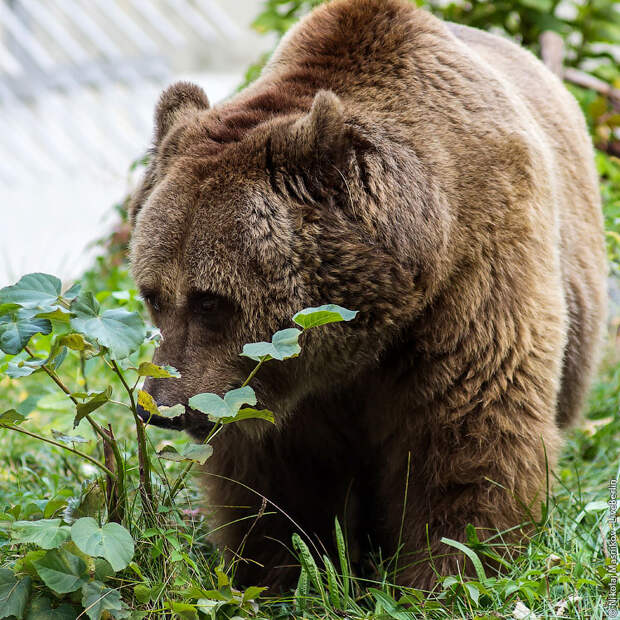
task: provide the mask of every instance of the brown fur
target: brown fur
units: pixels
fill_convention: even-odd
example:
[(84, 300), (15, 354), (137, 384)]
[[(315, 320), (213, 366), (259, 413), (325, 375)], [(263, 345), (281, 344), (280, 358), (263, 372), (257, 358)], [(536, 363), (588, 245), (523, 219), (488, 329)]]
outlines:
[[(173, 405), (205, 390), (220, 393), (240, 385), (252, 366), (238, 355), (244, 343), (267, 339), (301, 308), (332, 302), (359, 311), (357, 320), (305, 333), (300, 358), (267, 364), (253, 382), (261, 405), (275, 411), (276, 426), (250, 421), (228, 427), (217, 439), (204, 478), (217, 525), (237, 521), (216, 531), (219, 544), (235, 551), (244, 542), (241, 581), (288, 587), (297, 573), (285, 548), (297, 527), (271, 506), (257, 521), (241, 518), (258, 513), (262, 494), (286, 512), (312, 538), (330, 546), (335, 514), (347, 520), (352, 547), (370, 540), (387, 555), (395, 552), (403, 518), (400, 582), (425, 587), (434, 582), (429, 550), (439, 573), (454, 571), (461, 559), (439, 542), (442, 536), (462, 540), (468, 522), (481, 529), (481, 535), (512, 527), (539, 513), (549, 467), (554, 467), (561, 441), (560, 429), (577, 420), (592, 375), (605, 317), (605, 266), (600, 205), (590, 142), (579, 107), (555, 77), (527, 52), (494, 35), (443, 22), (400, 0), (335, 0), (315, 10), (286, 36), (258, 82), (212, 110), (197, 87), (180, 83), (164, 93), (157, 110), (155, 155), (130, 211), (135, 227), (131, 251), (134, 276), (150, 303), (164, 339), (154, 359), (177, 366), (183, 377), (176, 380), (149, 380), (147, 387), (159, 402)], [(203, 437), (210, 427), (203, 416), (189, 409), (182, 422), (195, 437)]]

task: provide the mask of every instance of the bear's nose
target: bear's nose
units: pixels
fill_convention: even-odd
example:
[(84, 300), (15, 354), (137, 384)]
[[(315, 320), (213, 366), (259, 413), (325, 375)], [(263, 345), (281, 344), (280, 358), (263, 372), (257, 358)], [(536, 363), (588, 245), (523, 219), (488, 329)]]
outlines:
[(144, 424), (149, 424), (161, 428), (180, 431), (185, 430), (185, 414), (181, 414), (170, 418), (155, 414), (152, 414), (139, 404), (136, 406), (136, 412)]

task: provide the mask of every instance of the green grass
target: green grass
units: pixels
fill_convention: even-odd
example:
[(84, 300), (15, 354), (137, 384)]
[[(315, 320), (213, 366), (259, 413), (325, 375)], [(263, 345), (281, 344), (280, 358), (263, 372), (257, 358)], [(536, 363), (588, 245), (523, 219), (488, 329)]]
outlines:
[[(303, 564), (298, 592), (276, 599), (263, 592), (257, 603), (238, 609), (239, 595), (228, 589), (221, 571), (231, 572), (207, 541), (209, 531), (208, 504), (196, 492), (197, 484), (191, 482), (176, 506), (159, 511), (156, 521), (147, 524), (140, 513), (136, 490), (133, 512), (128, 521), (138, 549), (132, 565), (116, 577), (114, 584), (130, 607), (148, 612), (146, 617), (158, 617), (174, 603), (195, 603), (215, 591), (234, 602), (220, 608), (216, 617), (311, 618), (402, 618), (511, 617), (519, 602), (541, 618), (605, 618), (603, 606), (609, 582), (603, 537), (607, 535), (607, 485), (612, 478), (618, 478), (618, 444), (620, 436), (620, 420), (616, 414), (620, 382), (620, 367), (613, 358), (608, 360), (592, 393), (589, 411), (581, 427), (570, 431), (548, 500), (548, 514), (528, 543), (515, 550), (501, 577), (487, 573), (485, 579), (466, 580), (457, 575), (445, 579), (431, 594), (392, 586), (386, 563), (372, 557), (375, 575), (359, 579), (349, 573), (345, 550), (340, 560), (314, 565), (298, 542)], [(0, 432), (0, 512), (11, 512), (21, 520), (64, 515), (70, 518), (102, 512), (101, 490), (93, 483), (94, 469), (62, 450), (4, 430)], [(41, 432), (53, 428), (69, 434), (74, 413), (36, 375), (19, 381), (4, 378), (0, 384), (0, 396), (4, 402), (35, 395), (40, 398), (30, 426)], [(99, 422), (112, 421), (117, 436), (131, 437), (132, 420), (112, 403), (98, 412)], [(19, 561), (33, 545), (13, 544), (0, 528), (0, 566), (10, 566)], [(153, 428), (148, 433), (156, 447), (171, 440), (180, 447), (184, 439)], [(134, 442), (128, 439), (123, 446), (130, 470), (134, 470), (137, 457)], [(484, 554), (485, 547), (472, 541), (471, 548), (479, 555)], [(180, 617), (193, 617), (192, 609), (179, 609)], [(165, 464), (171, 476), (177, 464)], [(89, 437), (89, 432), (80, 427), (80, 434)]]
[[(489, 572), (471, 580), (458, 575), (443, 578), (432, 593), (394, 587), (391, 558), (368, 557), (363, 577), (355, 574), (349, 565), (345, 545), (340, 545), (340, 558), (312, 560), (300, 538), (290, 545), (300, 562), (300, 579), (297, 591), (276, 598), (260, 590), (260, 582), (244, 594), (235, 589), (234, 570), (209, 543), (209, 502), (197, 492), (198, 482), (190, 478), (172, 506), (159, 502), (155, 516), (147, 518), (141, 509), (134, 422), (128, 408), (110, 401), (92, 414), (102, 426), (111, 422), (126, 462), (130, 510), (125, 522), (137, 544), (132, 564), (107, 580), (108, 587), (116, 589), (136, 617), (222, 618), (245, 617), (268, 618), (513, 618), (515, 613), (540, 618), (605, 618), (604, 603), (610, 586), (607, 510), (609, 480), (619, 478), (620, 419), (617, 414), (620, 391), (620, 359), (615, 336), (618, 320), (614, 318), (606, 354), (581, 425), (567, 433), (563, 453), (555, 472), (551, 472), (551, 491), (545, 499), (545, 517), (522, 547), (512, 547), (501, 576)], [(35, 440), (27, 436), (0, 428), (0, 567), (10, 567), (19, 574), (34, 574), (30, 562), (36, 546), (12, 541), (8, 519), (29, 520), (59, 517), (69, 523), (84, 515), (104, 519), (104, 497), (96, 468), (64, 450)], [(78, 434), (88, 441), (74, 447), (102, 461), (101, 446), (85, 421), (73, 432), (74, 406), (42, 372), (16, 380), (4, 375), (10, 355), (0, 359), (0, 412), (16, 406), (29, 418), (21, 427), (53, 438), (53, 430), (66, 434)], [(142, 310), (132, 283), (112, 237), (94, 268), (83, 279), (97, 294), (104, 307), (121, 304), (130, 310)], [(78, 356), (66, 359), (61, 375), (72, 391), (100, 390), (111, 384), (114, 400), (122, 401), (123, 386), (98, 357), (81, 364)], [(608, 249), (614, 268), (617, 244), (620, 164), (606, 157), (598, 155), (608, 232)], [(160, 460), (152, 455), (156, 497), (165, 498), (165, 487), (178, 476), (183, 464)], [(181, 435), (149, 427), (148, 438), (156, 451), (170, 444), (181, 450), (188, 440)], [(489, 544), (482, 544), (472, 535), (468, 541), (469, 553), (481, 557), (502, 546), (500, 534)], [(48, 349), (51, 336), (36, 336), (31, 343), (34, 351)], [(150, 359), (152, 347), (146, 343), (133, 359)], [(50, 596), (50, 591), (35, 579), (34, 592)]]
[[(130, 566), (104, 579), (108, 587), (118, 591), (134, 618), (323, 618), (327, 619), (492, 618), (605, 618), (605, 601), (611, 583), (608, 512), (609, 482), (620, 474), (620, 418), (617, 414), (620, 395), (620, 355), (615, 332), (620, 321), (614, 316), (607, 352), (581, 425), (568, 432), (559, 465), (550, 475), (550, 491), (545, 500), (544, 518), (521, 547), (513, 547), (500, 576), (487, 571), (470, 580), (458, 575), (444, 577), (431, 593), (393, 586), (392, 560), (377, 554), (367, 559), (363, 576), (355, 574), (349, 565), (346, 548), (341, 540), (339, 558), (315, 560), (307, 553), (301, 538), (290, 542), (300, 565), (297, 591), (276, 598), (261, 590), (259, 582), (244, 592), (237, 592), (233, 569), (209, 543), (209, 506), (191, 475), (172, 506), (158, 501), (155, 515), (145, 516), (141, 504), (134, 420), (126, 407), (110, 402), (92, 414), (101, 425), (111, 422), (127, 466), (129, 510), (125, 522), (136, 543), (136, 553)], [(38, 580), (32, 562), (39, 552), (34, 544), (15, 543), (10, 532), (10, 520), (64, 519), (68, 523), (86, 515), (104, 519), (104, 492), (95, 467), (65, 450), (0, 427), (0, 567), (33, 577), (33, 594), (46, 596), (55, 608), (61, 601)], [(21, 427), (53, 438), (52, 431), (79, 435), (88, 441), (74, 446), (97, 460), (103, 460), (101, 445), (85, 421), (73, 432), (74, 406), (42, 372), (17, 380), (4, 375), (9, 356), (0, 359), (0, 413), (16, 406), (29, 418)], [(102, 255), (83, 279), (84, 287), (98, 293), (103, 305), (122, 302), (131, 310), (142, 309), (124, 262), (126, 230), (121, 230), (102, 242)], [(620, 161), (597, 153), (612, 274), (617, 276), (620, 262)], [(73, 391), (100, 390), (111, 384), (114, 399), (123, 400), (123, 388), (117, 377), (109, 374), (98, 357), (81, 364), (76, 356), (66, 360), (61, 374)], [(610, 115), (608, 103), (593, 93), (574, 88), (595, 138), (618, 116)], [(282, 33), (313, 0), (295, 0), (281, 25), (279, 2), (268, 0), (261, 25)], [(166, 487), (181, 471), (184, 465), (152, 457), (156, 498), (166, 498)], [(156, 451), (170, 444), (181, 450), (188, 440), (182, 436), (149, 427), (148, 439)], [(480, 557), (502, 546), (501, 535), (485, 545), (470, 535), (468, 553)], [(79, 612), (63, 616), (59, 607), (55, 616), (31, 613), (29, 620), (74, 618)], [(32, 347), (44, 350), (49, 346), (49, 337), (36, 336)], [(530, 21), (531, 2), (523, 2), (520, 11)], [(145, 344), (137, 357), (149, 360), (152, 350)], [(62, 599), (71, 605), (79, 600), (69, 594)], [(475, 18), (477, 2), (471, 12), (460, 22)], [(546, 19), (544, 6), (535, 14)], [(7, 610), (0, 604), (0, 620)], [(458, 3), (449, 3), (448, 9), (454, 10)]]

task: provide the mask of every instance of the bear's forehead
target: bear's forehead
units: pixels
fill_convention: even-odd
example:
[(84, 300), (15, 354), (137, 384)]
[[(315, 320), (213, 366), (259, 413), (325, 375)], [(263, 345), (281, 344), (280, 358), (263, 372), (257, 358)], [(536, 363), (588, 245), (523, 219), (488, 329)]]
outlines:
[(192, 291), (211, 291), (225, 294), (251, 262), (242, 218), (234, 212), (234, 200), (219, 204), (214, 196), (211, 200), (205, 198), (198, 204), (190, 204), (189, 196), (172, 196), (169, 190), (157, 192), (149, 199), (138, 219), (132, 245), (132, 257), (133, 271), (138, 285), (142, 290), (166, 292), (169, 297), (181, 299)]

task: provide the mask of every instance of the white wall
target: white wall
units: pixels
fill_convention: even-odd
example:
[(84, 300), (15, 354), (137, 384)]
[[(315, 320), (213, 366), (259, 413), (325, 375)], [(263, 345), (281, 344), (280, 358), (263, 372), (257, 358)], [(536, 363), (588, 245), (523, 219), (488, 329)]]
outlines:
[[(236, 35), (204, 41), (185, 24), (186, 33), (179, 19), (172, 22), (191, 43), (176, 51), (162, 43), (161, 52), (170, 68), (153, 76), (136, 76), (133, 84), (113, 84), (102, 88), (78, 87), (69, 91), (62, 89), (47, 91), (42, 87), (40, 96), (25, 101), (15, 98), (8, 102), (2, 87), (0, 66), (0, 287), (15, 281), (24, 273), (42, 271), (55, 274), (66, 280), (77, 277), (89, 264), (96, 250), (85, 250), (88, 244), (104, 235), (115, 219), (110, 207), (126, 195), (129, 184), (128, 167), (132, 160), (144, 153), (150, 142), (153, 107), (162, 88), (178, 79), (192, 79), (205, 88), (211, 101), (216, 102), (231, 94), (240, 82), (248, 64), (272, 46), (272, 41), (253, 32), (249, 26), (261, 6), (260, 0), (191, 0), (196, 2), (196, 10), (210, 2), (216, 2), (238, 28)], [(177, 0), (157, 0), (162, 10)], [(90, 10), (90, 0), (77, 0), (85, 10)], [(104, 0), (122, 3), (130, 0)]]

